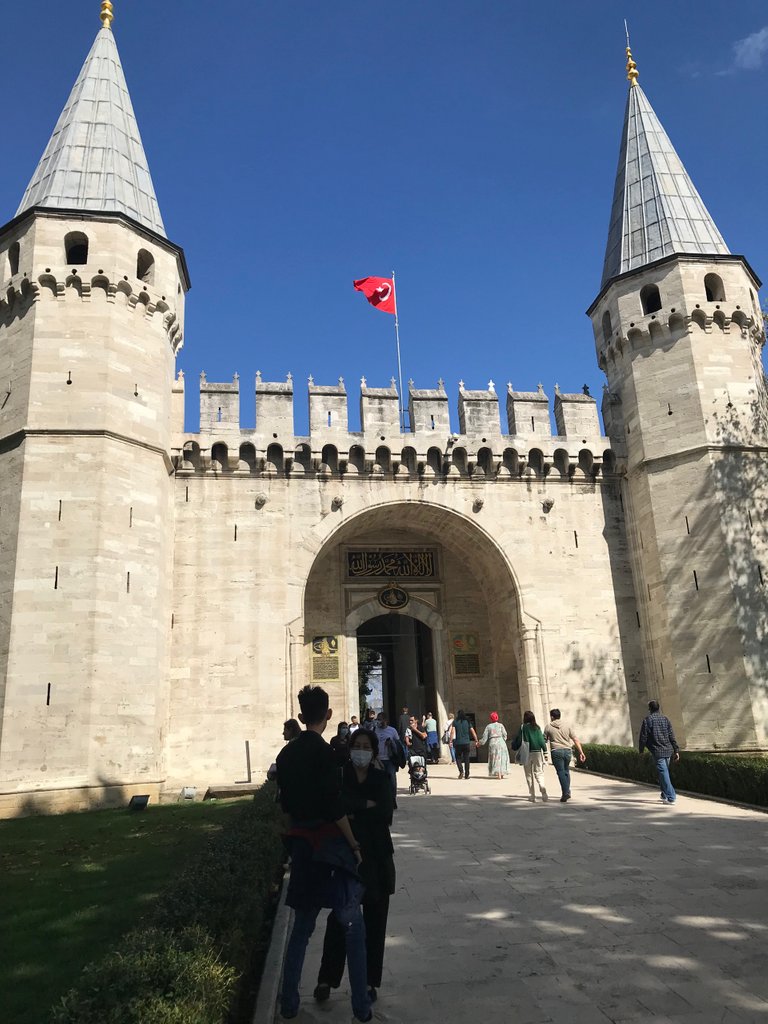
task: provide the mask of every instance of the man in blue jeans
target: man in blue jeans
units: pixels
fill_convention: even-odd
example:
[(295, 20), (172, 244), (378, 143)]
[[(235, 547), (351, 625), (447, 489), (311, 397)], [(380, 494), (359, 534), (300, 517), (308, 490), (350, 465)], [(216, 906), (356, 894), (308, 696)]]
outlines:
[(643, 720), (639, 738), (639, 750), (641, 755), (646, 748), (655, 760), (661, 792), (661, 801), (666, 804), (673, 804), (677, 797), (670, 779), (669, 770), (670, 759), (679, 760), (679, 749), (670, 720), (660, 712), (658, 702), (653, 700), (648, 703), (649, 715)]
[(543, 730), (545, 737), (550, 743), (552, 762), (557, 773), (561, 788), (561, 795), (560, 802), (566, 802), (571, 799), (570, 768), (573, 746), (577, 748), (580, 763), (584, 763), (586, 758), (580, 742), (569, 725), (561, 721), (561, 713), (559, 709), (555, 708), (550, 710), (550, 723)]
[(300, 1006), (299, 986), (307, 947), (321, 907), (331, 907), (345, 931), (347, 961), (354, 1019), (361, 1022), (374, 1020), (367, 985), (367, 964), (364, 922), (360, 904), (362, 888), (357, 877), (357, 867), (361, 861), (359, 847), (341, 803), (341, 777), (335, 755), (321, 736), (332, 714), (327, 693), (320, 687), (306, 686), (297, 694), (301, 711), (299, 718), (306, 728), (298, 737), (281, 750), (276, 759), (276, 774), (282, 807), (291, 820), (288, 836), (291, 855), (291, 871), (286, 902), (294, 911), (294, 921), (285, 956), (280, 1003), (280, 1021), (299, 1020)]

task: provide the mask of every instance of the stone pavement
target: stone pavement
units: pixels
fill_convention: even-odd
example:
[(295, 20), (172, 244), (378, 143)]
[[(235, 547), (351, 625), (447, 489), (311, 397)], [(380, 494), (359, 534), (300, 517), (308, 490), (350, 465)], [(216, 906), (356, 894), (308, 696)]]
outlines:
[[(511, 766), (509, 780), (488, 780), (485, 764), (474, 766), (471, 780), (459, 782), (452, 767), (442, 765), (431, 769), (432, 796), (400, 794), (393, 828), (399, 887), (391, 903), (385, 977), (377, 1008), (394, 1024), (434, 1024), (462, 1020), (519, 1024), (600, 1024), (636, 1021), (689, 1024), (768, 1024), (768, 907), (766, 867), (768, 815), (682, 796), (673, 807), (660, 803), (657, 790), (574, 772), (572, 802), (561, 805), (555, 770), (545, 768), (551, 802), (529, 804), (521, 767)], [(324, 927), (322, 916), (310, 946), (303, 978), (303, 1019), (331, 1024), (352, 1019), (346, 981), (321, 1011), (312, 1000)]]

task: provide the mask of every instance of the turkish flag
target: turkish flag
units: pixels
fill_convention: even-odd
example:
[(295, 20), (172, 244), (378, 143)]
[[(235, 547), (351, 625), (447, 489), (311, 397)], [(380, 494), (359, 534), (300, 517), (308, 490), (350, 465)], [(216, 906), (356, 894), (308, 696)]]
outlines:
[(354, 289), (363, 292), (369, 303), (381, 311), (392, 314), (396, 314), (394, 283), (393, 279), (378, 277), (367, 277), (353, 282)]

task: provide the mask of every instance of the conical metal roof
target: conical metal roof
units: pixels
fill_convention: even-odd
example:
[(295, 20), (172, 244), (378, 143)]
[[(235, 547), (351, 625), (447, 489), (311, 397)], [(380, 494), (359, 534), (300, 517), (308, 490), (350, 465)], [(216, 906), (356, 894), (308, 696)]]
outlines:
[(113, 33), (107, 22), (99, 32), (18, 209), (17, 215), (34, 206), (98, 212), (121, 212), (165, 237), (165, 232), (150, 173)]
[(641, 87), (635, 82), (629, 88), (602, 281), (602, 287), (615, 276), (636, 269), (673, 253), (721, 255), (730, 253), (727, 246), (699, 195)]

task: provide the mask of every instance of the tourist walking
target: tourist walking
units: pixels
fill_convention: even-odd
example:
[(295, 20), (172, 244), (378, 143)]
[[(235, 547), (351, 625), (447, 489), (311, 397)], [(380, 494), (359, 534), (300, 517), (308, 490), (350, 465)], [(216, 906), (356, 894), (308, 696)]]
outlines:
[(524, 763), (524, 771), (529, 793), (529, 801), (536, 802), (535, 792), (537, 785), (543, 802), (548, 801), (548, 795), (544, 783), (544, 753), (546, 749), (546, 740), (538, 724), (532, 711), (528, 710), (524, 713), (522, 725), (512, 745), (513, 750), (519, 751), (524, 742), (528, 746), (528, 755)]
[(350, 736), (360, 728), (357, 716), (352, 715), (350, 719), (349, 728), (350, 732)]
[(377, 725), (377, 714), (374, 708), (368, 707), (366, 711), (361, 728), (371, 731), (375, 729)]
[(348, 759), (348, 755), (350, 732), (349, 724), (343, 721), (338, 724), (336, 736), (332, 737), (329, 744), (335, 755), (339, 767), (344, 767)]
[[(390, 896), (395, 892), (394, 850), (390, 833), (393, 813), (393, 803), (390, 785), (385, 773), (372, 765), (379, 751), (376, 733), (360, 731), (350, 739), (350, 761), (344, 769), (342, 784), (342, 801), (351, 823), (354, 835), (360, 845), (362, 860), (360, 874), (365, 888), (363, 903), (367, 957), (367, 983), (370, 1000), (375, 1000), (382, 981), (387, 922)], [(314, 995), (318, 1002), (325, 1002), (329, 997), (331, 989), (339, 986), (343, 976), (346, 954), (344, 932), (332, 912), (327, 921), (322, 958)]]
[[(285, 721), (283, 727), (283, 738), (286, 743), (290, 742), (297, 738), (301, 733), (301, 724), (295, 719), (292, 718)], [(267, 781), (274, 781), (277, 776), (277, 767), (274, 761), (267, 770)]]
[(463, 710), (459, 708), (457, 712), (451, 728), (451, 739), (454, 746), (459, 779), (469, 779), (469, 765), (470, 745), (471, 741), (477, 742), (477, 733)]
[(557, 773), (561, 788), (561, 795), (560, 802), (567, 802), (571, 797), (571, 788), (570, 765), (573, 747), (577, 748), (579, 761), (584, 764), (586, 757), (580, 742), (569, 725), (561, 721), (561, 713), (559, 709), (555, 708), (550, 710), (550, 723), (543, 729), (545, 737), (549, 742), (553, 766)]
[(455, 765), (456, 759), (454, 745), (452, 737), (452, 730), (455, 717), (454, 712), (448, 712), (448, 720), (443, 733), (443, 742), (448, 746), (451, 763)]
[(403, 747), (397, 731), (391, 726), (385, 713), (381, 711), (377, 716), (375, 733), (378, 740), (378, 757), (381, 764), (390, 779), (396, 809), (397, 781), (396, 776), (399, 765), (398, 756)]
[(488, 745), (488, 776), (500, 779), (508, 774), (509, 768), (509, 758), (507, 746), (507, 733), (505, 727), (499, 721), (499, 715), (495, 711), (490, 713), (490, 720), (478, 744), (479, 746)]
[(426, 731), (419, 726), (415, 716), (411, 716), (408, 727), (405, 732), (405, 745), (409, 756), (423, 756), (426, 762), (428, 751), (428, 744), (427, 746), (428, 735)]
[(401, 740), (404, 742), (405, 738), (405, 732), (409, 725), (411, 717), (407, 706), (403, 706), (398, 721), (398, 732)]
[(660, 713), (658, 701), (652, 700), (648, 703), (649, 715), (643, 720), (639, 738), (639, 750), (641, 755), (646, 748), (655, 760), (661, 794), (661, 801), (666, 804), (673, 804), (676, 799), (676, 792), (670, 779), (669, 766), (672, 759), (679, 761), (679, 749), (671, 722), (666, 716)]
[(427, 744), (429, 760), (434, 764), (438, 763), (440, 755), (440, 739), (438, 733), (438, 725), (431, 711), (428, 711), (423, 720), (422, 724), (427, 734)]
[(320, 686), (307, 686), (299, 691), (298, 698), (305, 730), (277, 755), (277, 777), (283, 809), (289, 817), (290, 827), (286, 835), (291, 857), (291, 871), (285, 903), (294, 909), (294, 921), (284, 958), (280, 1005), (281, 1020), (290, 1020), (298, 1017), (300, 1004), (299, 987), (307, 946), (321, 908), (325, 905), (333, 910), (344, 934), (354, 1018), (362, 1023), (373, 1018), (368, 990), (364, 922), (360, 904), (362, 890), (357, 870), (361, 862), (360, 845), (353, 832), (341, 798), (341, 776), (333, 753), (322, 735), (332, 714), (327, 694)]

